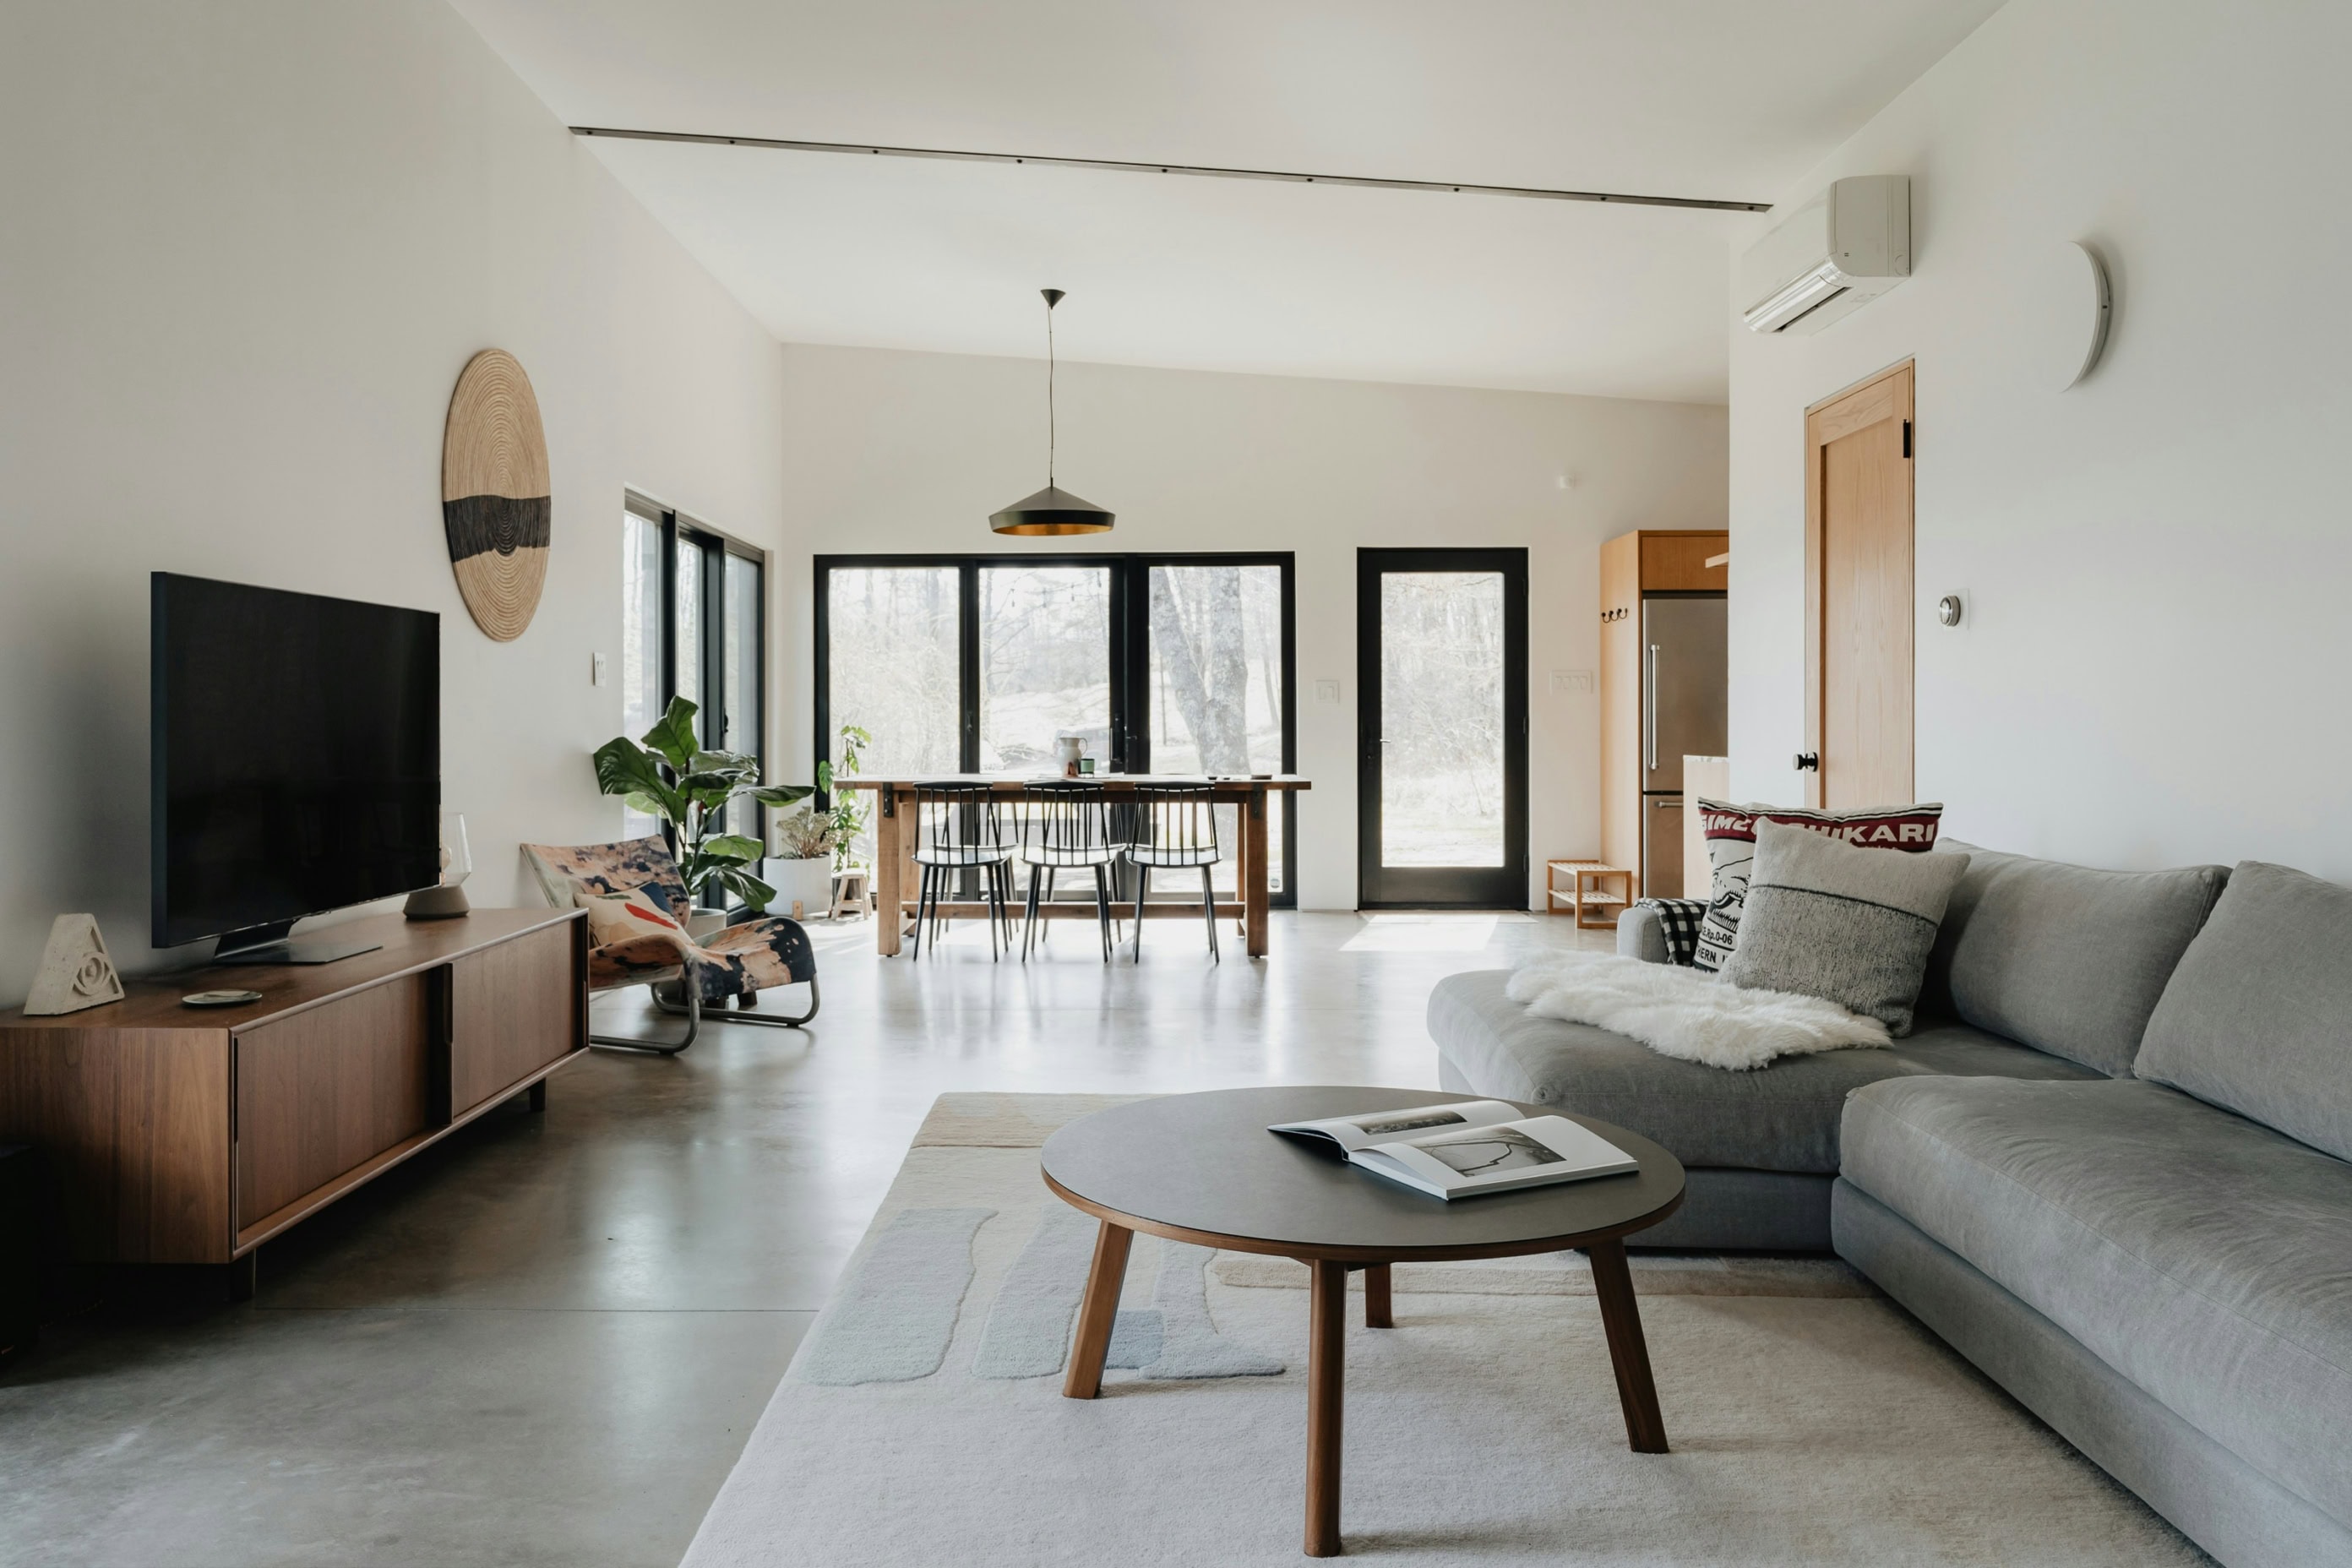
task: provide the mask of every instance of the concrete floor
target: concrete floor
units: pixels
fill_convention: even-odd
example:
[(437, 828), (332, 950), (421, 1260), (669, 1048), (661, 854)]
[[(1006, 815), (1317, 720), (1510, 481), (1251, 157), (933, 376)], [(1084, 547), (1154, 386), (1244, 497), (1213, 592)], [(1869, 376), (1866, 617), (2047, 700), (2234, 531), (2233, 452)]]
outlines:
[[(116, 1568), (454, 1564), (673, 1565), (870, 1216), (932, 1098), (944, 1090), (1166, 1091), (1265, 1082), (1436, 1084), (1422, 1010), (1433, 982), (1460, 969), (1507, 966), (1519, 952), (1608, 940), (1547, 917), (1276, 915), (1270, 959), (1208, 961), (1197, 925), (1154, 921), (1141, 963), (1102, 964), (1087, 927), (1065, 924), (1041, 958), (994, 964), (976, 921), (922, 961), (877, 959), (869, 922), (813, 927), (826, 993), (823, 1015), (807, 1033), (711, 1026), (685, 1056), (668, 1060), (594, 1053), (553, 1079), (547, 1114), (495, 1112), (263, 1249), (254, 1301), (111, 1305), (57, 1329), (0, 1383), (0, 1563)], [(626, 1025), (633, 998), (600, 1005), (599, 1026)]]

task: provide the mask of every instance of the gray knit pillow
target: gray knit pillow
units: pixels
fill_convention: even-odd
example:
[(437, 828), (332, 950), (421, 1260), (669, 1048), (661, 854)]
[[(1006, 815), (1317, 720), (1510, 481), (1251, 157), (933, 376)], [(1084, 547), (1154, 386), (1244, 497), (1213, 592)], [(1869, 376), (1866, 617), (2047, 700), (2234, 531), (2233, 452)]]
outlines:
[(1755, 854), (1736, 947), (1721, 973), (1735, 985), (1801, 994), (1824, 999), (1883, 1022), (1895, 1037), (1908, 1035), (1927, 959), (1952, 891), (1968, 865), (1966, 854), (1912, 854), (1853, 847), (1810, 828), (1759, 821)]

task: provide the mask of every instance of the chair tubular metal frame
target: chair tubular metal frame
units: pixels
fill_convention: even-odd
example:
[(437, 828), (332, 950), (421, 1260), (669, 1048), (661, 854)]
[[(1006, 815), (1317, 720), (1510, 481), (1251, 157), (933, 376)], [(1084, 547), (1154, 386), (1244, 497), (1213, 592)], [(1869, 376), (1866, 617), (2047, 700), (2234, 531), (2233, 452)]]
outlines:
[(965, 781), (917, 784), (911, 795), (917, 846), (913, 857), (920, 871), (912, 957), (920, 958), (927, 924), (935, 947), (941, 933), (940, 889), (965, 870), (981, 873), (982, 900), (988, 904), (992, 963), (1012, 946), (1011, 863), (1014, 848), (1004, 838), (998, 798), (991, 785)]
[(1212, 868), (1223, 858), (1216, 826), (1216, 802), (1208, 781), (1139, 784), (1135, 787), (1137, 840), (1123, 851), (1137, 875), (1134, 961), (1139, 964), (1150, 870), (1197, 868), (1201, 873), (1202, 910), (1212, 960), (1221, 963)]
[(1050, 928), (1041, 929), (1040, 903), (1052, 899), (1055, 873), (1060, 869), (1094, 870), (1097, 909), (1104, 961), (1110, 962), (1117, 946), (1117, 929), (1108, 875), (1125, 847), (1113, 837), (1108, 796), (1098, 781), (1062, 780), (1035, 783), (1023, 801), (1017, 857), (1030, 870), (1025, 900), (1022, 957), (1025, 963), (1034, 942), (1042, 942)]

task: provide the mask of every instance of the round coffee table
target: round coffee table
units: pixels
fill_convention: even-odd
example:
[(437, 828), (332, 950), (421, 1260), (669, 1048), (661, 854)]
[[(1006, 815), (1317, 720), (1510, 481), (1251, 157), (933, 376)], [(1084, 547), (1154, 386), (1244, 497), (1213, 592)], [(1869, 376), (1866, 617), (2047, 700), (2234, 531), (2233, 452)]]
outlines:
[(1657, 1143), (1609, 1123), (1542, 1106), (1519, 1106), (1527, 1115), (1563, 1115), (1588, 1127), (1641, 1162), (1637, 1173), (1445, 1202), (1370, 1174), (1303, 1141), (1265, 1131), (1268, 1124), (1453, 1102), (1474, 1096), (1356, 1087), (1237, 1089), (1157, 1098), (1088, 1115), (1054, 1132), (1041, 1151), (1045, 1183), (1062, 1198), (1102, 1221), (1063, 1392), (1074, 1399), (1097, 1396), (1134, 1231), (1218, 1248), (1296, 1258), (1311, 1268), (1306, 1533), (1307, 1555), (1339, 1554), (1340, 1446), (1347, 1273), (1365, 1270), (1367, 1326), (1391, 1327), (1390, 1267), (1393, 1262), (1484, 1258), (1582, 1247), (1589, 1258), (1632, 1448), (1660, 1454), (1668, 1448), (1622, 1238), (1669, 1217), (1684, 1201), (1685, 1172), (1675, 1157)]

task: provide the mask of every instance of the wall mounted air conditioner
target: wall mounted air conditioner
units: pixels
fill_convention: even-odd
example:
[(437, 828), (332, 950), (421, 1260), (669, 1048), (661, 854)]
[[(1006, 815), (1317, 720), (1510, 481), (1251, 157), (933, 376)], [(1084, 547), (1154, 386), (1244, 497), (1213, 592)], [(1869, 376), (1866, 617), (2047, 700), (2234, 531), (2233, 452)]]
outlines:
[(1814, 332), (1895, 287), (1910, 274), (1910, 205), (1907, 176), (1856, 176), (1837, 181), (1757, 244), (1742, 258), (1739, 276), (1746, 305), (1742, 320), (1759, 333)]

